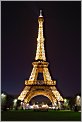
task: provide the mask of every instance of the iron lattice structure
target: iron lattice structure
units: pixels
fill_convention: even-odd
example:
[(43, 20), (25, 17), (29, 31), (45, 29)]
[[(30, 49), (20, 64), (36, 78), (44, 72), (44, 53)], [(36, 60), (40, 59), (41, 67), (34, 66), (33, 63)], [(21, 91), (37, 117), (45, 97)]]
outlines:
[[(59, 92), (58, 91), (55, 85), (56, 85), (56, 81), (51, 78), (48, 68), (49, 63), (47, 62), (46, 61), (45, 51), (44, 44), (44, 39), (45, 41), (43, 34), (43, 25), (44, 19), (42, 15), (42, 11), (40, 11), (40, 16), (38, 18), (39, 28), (38, 26), (38, 31), (37, 46), (36, 54), (35, 58), (35, 62), (32, 63), (33, 67), (31, 74), (29, 78), (29, 80), (25, 80), (25, 87), (18, 98), (18, 100), (20, 100), (26, 103), (29, 103), (30, 101), (34, 96), (41, 95), (48, 97), (52, 103), (53, 104), (58, 101), (63, 101), (63, 99)], [(40, 79), (39, 81), (37, 78), (40, 72), (41, 73), (42, 73), (43, 76), (43, 80)]]

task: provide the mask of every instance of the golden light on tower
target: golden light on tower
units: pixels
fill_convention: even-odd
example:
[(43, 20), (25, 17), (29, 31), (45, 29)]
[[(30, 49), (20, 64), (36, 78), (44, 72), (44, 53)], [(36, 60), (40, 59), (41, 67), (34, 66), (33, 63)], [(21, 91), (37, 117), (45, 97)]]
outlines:
[[(29, 80), (25, 80), (25, 87), (18, 98), (20, 100), (26, 103), (29, 103), (32, 98), (38, 95), (42, 95), (48, 97), (54, 106), (55, 102), (59, 101), (63, 101), (63, 99), (59, 92), (58, 91), (55, 85), (56, 85), (56, 81), (54, 80), (52, 80), (51, 75), (50, 75), (48, 67), (49, 63), (47, 62), (46, 61), (45, 51), (44, 44), (44, 39), (45, 41), (43, 34), (43, 25), (44, 19), (42, 15), (42, 10), (40, 10), (40, 16), (38, 18), (38, 25), (39, 23), (38, 30), (37, 46), (35, 60), (36, 61), (32, 63), (33, 67), (31, 74), (29, 78)], [(42, 73), (43, 77), (43, 80), (40, 79), (39, 81), (37, 78), (40, 72), (41, 73)]]
[(43, 36), (43, 25), (44, 19), (42, 15), (42, 10), (40, 10), (40, 16), (38, 17), (38, 21), (39, 25), (38, 32), (37, 45), (36, 55), (35, 60), (41, 60), (46, 61), (45, 53), (44, 44), (44, 40), (45, 40)]

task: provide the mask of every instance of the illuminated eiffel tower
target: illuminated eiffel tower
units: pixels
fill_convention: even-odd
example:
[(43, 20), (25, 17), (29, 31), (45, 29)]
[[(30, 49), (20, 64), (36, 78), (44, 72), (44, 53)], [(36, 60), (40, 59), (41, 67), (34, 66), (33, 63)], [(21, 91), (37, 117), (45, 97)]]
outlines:
[[(18, 100), (20, 100), (26, 103), (29, 103), (32, 98), (38, 95), (42, 95), (48, 97), (52, 103), (53, 104), (58, 101), (63, 101), (63, 99), (59, 92), (58, 91), (55, 85), (56, 85), (56, 81), (51, 78), (48, 68), (48, 64), (50, 63), (46, 62), (46, 59), (44, 45), (44, 39), (45, 41), (43, 34), (43, 25), (44, 19), (42, 15), (42, 10), (40, 10), (40, 16), (38, 18), (39, 27), (38, 30), (37, 47), (35, 59), (35, 62), (32, 63), (33, 67), (31, 74), (29, 78), (29, 80), (25, 80), (25, 87), (18, 98)], [(38, 76), (39, 76), (42, 75), (43, 79), (39, 79), (38, 81)]]

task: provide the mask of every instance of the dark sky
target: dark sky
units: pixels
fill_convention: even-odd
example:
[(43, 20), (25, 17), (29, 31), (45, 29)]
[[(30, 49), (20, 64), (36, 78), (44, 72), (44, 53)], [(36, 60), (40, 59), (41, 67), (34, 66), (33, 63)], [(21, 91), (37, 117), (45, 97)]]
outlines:
[(72, 1), (66, 2), (60, 2), (56, 1), (50, 2), (51, 1), (41, 2), (39, 1), (35, 2), (31, 2), (27, 1), (23, 2), (16, 1), (12, 2), (8, 1), (4, 2), (5, 1), (1, 2), (1, 89), (6, 92), (10, 94), (15, 94), (19, 95), (20, 94), (24, 87), (24, 81), (25, 79), (29, 79), (32, 69), (32, 62), (34, 61), (37, 43), (38, 29), (38, 18), (40, 9), (44, 10), (43, 11), (44, 21), (44, 31), (45, 45), (47, 61), (49, 62), (49, 70), (52, 77), (52, 79), (56, 79), (58, 81), (57, 82), (56, 86), (59, 91), (64, 97), (69, 96), (73, 96), (81, 91), (81, 2), (70, 2)]

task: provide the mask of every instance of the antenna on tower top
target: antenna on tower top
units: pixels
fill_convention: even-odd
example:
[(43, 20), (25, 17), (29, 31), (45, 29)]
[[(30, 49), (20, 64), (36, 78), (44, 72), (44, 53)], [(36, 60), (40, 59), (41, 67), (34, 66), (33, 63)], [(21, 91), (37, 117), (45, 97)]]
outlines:
[(42, 10), (40, 10), (40, 16), (42, 16)]

